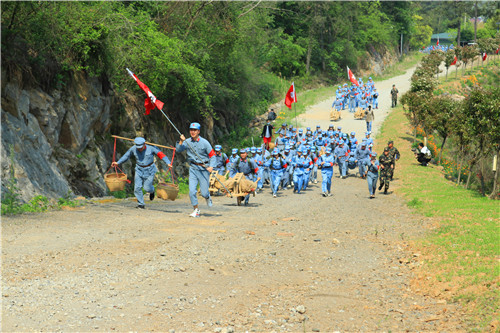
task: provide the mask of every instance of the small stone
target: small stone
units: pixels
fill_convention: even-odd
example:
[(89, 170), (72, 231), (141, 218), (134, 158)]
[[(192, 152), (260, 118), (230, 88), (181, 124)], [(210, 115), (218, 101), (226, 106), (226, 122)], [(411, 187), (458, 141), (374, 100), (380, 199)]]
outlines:
[(302, 314), (306, 312), (306, 309), (304, 305), (300, 305), (296, 307), (296, 311), (301, 314)]
[(316, 328), (313, 328), (312, 331), (315, 332), (320, 332), (320, 329)]
[(209, 270), (211, 271), (215, 271), (215, 267), (211, 266), (210, 266)]
[(314, 239), (314, 242), (320, 242), (322, 240), (320, 239)]
[(220, 327), (216, 327), (214, 330), (215, 333), (219, 333), (222, 332), (222, 328)]

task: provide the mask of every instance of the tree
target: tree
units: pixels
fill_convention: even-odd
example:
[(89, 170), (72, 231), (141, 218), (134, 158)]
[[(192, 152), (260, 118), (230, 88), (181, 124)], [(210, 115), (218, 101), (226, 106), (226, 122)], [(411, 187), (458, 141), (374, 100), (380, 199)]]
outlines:
[(430, 127), (434, 130), (440, 135), (443, 140), (441, 145), (441, 149), (439, 153), (438, 164), (440, 164), (442, 156), (446, 141), (453, 129), (452, 125), (453, 123), (453, 118), (460, 109), (461, 103), (456, 101), (452, 99), (448, 96), (439, 96), (431, 99), (429, 107), (428, 122)]

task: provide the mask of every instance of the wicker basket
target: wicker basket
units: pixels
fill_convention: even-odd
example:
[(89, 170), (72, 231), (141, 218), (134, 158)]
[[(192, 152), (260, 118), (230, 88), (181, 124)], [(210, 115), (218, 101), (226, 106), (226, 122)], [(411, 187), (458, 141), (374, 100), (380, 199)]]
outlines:
[(169, 200), (174, 201), (177, 197), (179, 191), (179, 187), (175, 184), (159, 183), (156, 190), (158, 197), (164, 200)]
[(270, 142), (269, 145), (269, 150), (270, 150), (274, 149), (276, 145), (275, 144), (275, 143)]
[(125, 184), (127, 181), (127, 175), (123, 173), (111, 173), (105, 175), (105, 182), (108, 188), (111, 192), (124, 190), (125, 186)]

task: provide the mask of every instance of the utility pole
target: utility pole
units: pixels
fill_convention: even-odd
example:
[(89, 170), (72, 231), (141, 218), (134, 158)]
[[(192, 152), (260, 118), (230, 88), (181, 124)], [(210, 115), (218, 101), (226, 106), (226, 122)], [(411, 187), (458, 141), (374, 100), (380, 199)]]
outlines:
[(400, 51), (401, 59), (403, 55), (403, 33), (401, 33)]

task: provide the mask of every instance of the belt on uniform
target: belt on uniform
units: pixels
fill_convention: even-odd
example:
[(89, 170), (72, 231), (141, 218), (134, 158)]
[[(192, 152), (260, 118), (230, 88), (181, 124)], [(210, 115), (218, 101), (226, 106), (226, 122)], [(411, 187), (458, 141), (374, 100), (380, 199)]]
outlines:
[(281, 170), (281, 168), (272, 168), (272, 170)]
[(143, 168), (145, 168), (150, 166), (154, 163), (152, 161), (150, 164), (144, 166), (142, 165), (140, 165), (139, 164), (137, 165)]
[(201, 163), (191, 162), (192, 164), (200, 166), (205, 166), (206, 163)]

